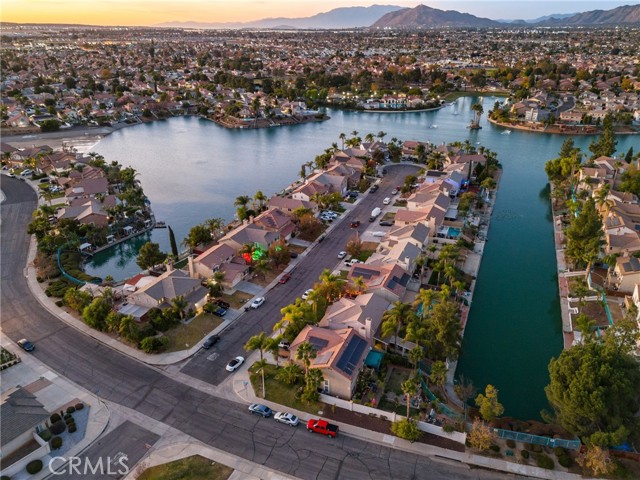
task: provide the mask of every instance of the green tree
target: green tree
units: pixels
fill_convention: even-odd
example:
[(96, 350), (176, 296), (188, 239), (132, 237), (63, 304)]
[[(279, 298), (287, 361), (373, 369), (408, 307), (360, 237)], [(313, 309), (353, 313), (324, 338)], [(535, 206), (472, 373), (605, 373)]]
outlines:
[(416, 379), (412, 377), (403, 382), (402, 382), (401, 386), (402, 390), (405, 395), (407, 408), (407, 419), (411, 418), (410, 417), (411, 398), (417, 395), (418, 389), (418, 385)]
[(409, 441), (412, 443), (420, 439), (422, 435), (422, 431), (418, 427), (415, 421), (408, 419), (403, 419), (393, 423), (391, 427), (392, 432), (398, 437)]
[(189, 303), (183, 295), (176, 295), (172, 300), (172, 306), (177, 316), (180, 320), (184, 320), (186, 315), (186, 310), (189, 305)]
[(93, 300), (90, 304), (85, 307), (82, 313), (83, 319), (87, 325), (98, 330), (104, 330), (106, 326), (106, 319), (111, 309), (105, 299), (98, 297)]
[(140, 330), (138, 325), (134, 317), (128, 315), (122, 317), (119, 328), (119, 334), (124, 338), (132, 342), (136, 342), (137, 343), (140, 339)]
[(390, 336), (394, 336), (394, 346), (397, 346), (397, 338), (403, 326), (407, 324), (411, 320), (414, 315), (410, 304), (404, 303), (400, 301), (393, 302), (393, 304), (391, 309), (385, 311), (382, 318), (381, 331), (383, 338), (387, 338)]
[(175, 235), (171, 227), (172, 226), (168, 226), (168, 230), (171, 248), (172, 254), (174, 257), (178, 257), (179, 253), (176, 241)]
[(285, 383), (291, 385), (295, 384), (302, 374), (301, 368), (296, 364), (290, 361), (288, 364), (279, 369), (276, 374), (276, 378), (280, 381)]
[(339, 298), (344, 294), (346, 286), (346, 282), (338, 275), (333, 274), (329, 269), (324, 269), (319, 278), (319, 283), (314, 284), (314, 291), (317, 291), (319, 295), (325, 297), (327, 302), (330, 303)]
[(640, 418), (638, 414), (640, 406), (640, 365), (637, 358), (628, 353), (630, 345), (637, 336), (637, 331), (623, 345), (616, 331), (607, 333), (603, 342), (588, 342), (574, 346), (567, 350), (562, 351), (558, 358), (552, 359), (549, 365), (550, 383), (544, 390), (555, 414), (544, 412), (544, 418), (558, 423), (565, 429), (581, 438), (584, 443), (603, 446), (619, 445), (629, 438), (636, 442), (640, 436)]
[(408, 356), (409, 360), (414, 367), (415, 372), (417, 372), (420, 362), (424, 357), (424, 351), (420, 345), (417, 345), (409, 351)]
[(74, 310), (78, 312), (83, 312), (84, 308), (90, 304), (92, 300), (92, 297), (90, 293), (80, 290), (76, 288), (69, 288), (65, 293), (63, 299), (64, 303), (69, 307)]
[(490, 384), (488, 384), (485, 390), (485, 394), (479, 394), (475, 400), (476, 404), (479, 408), (481, 416), (485, 421), (490, 422), (503, 413), (504, 409), (503, 405), (498, 400), (498, 390)]
[(183, 240), (183, 244), (193, 249), (199, 245), (206, 245), (212, 241), (211, 234), (209, 230), (206, 226), (202, 225), (196, 225), (190, 229), (188, 236)]
[(632, 164), (627, 167), (626, 171), (622, 174), (621, 178), (620, 191), (632, 193), (640, 197), (640, 171), (636, 165)]
[(316, 358), (317, 354), (316, 350), (310, 342), (306, 341), (298, 345), (298, 347), (296, 350), (296, 359), (302, 361), (304, 365), (305, 369), (305, 378), (309, 372), (309, 368), (312, 360)]
[(159, 243), (150, 242), (146, 242), (141, 248), (137, 257), (136, 262), (139, 267), (144, 270), (152, 267), (163, 262), (166, 257), (166, 253), (160, 251)]
[(305, 386), (303, 392), (302, 399), (308, 403), (317, 401), (319, 399), (318, 390), (321, 386), (324, 380), (323, 374), (321, 370), (317, 368), (310, 368), (305, 376)]
[(565, 253), (568, 258), (576, 264), (587, 264), (587, 271), (589, 271), (593, 263), (599, 257), (603, 240), (602, 219), (596, 208), (593, 198), (589, 197), (584, 202), (578, 216), (573, 218), (566, 232), (567, 240), (567, 247)]
[(601, 135), (598, 139), (591, 142), (589, 149), (592, 153), (591, 159), (593, 160), (603, 156), (611, 156), (615, 153), (617, 141), (615, 139), (615, 135), (613, 127), (613, 118), (611, 114), (607, 114), (603, 121), (603, 130)]
[(438, 387), (442, 388), (446, 382), (447, 371), (447, 367), (445, 362), (441, 361), (437, 361), (432, 364), (431, 368), (431, 372), (429, 376), (432, 383)]
[(495, 435), (492, 428), (486, 423), (478, 419), (476, 419), (473, 423), (470, 431), (468, 437), (469, 444), (474, 448), (481, 450), (487, 450), (493, 443), (495, 439)]
[(435, 306), (426, 318), (427, 338), (426, 342), (428, 358), (444, 360), (448, 358), (453, 359), (457, 358), (461, 347), (461, 327), (458, 315), (458, 308), (457, 304), (449, 299), (444, 299), (435, 305)]
[(249, 338), (243, 348), (247, 351), (250, 352), (258, 350), (260, 354), (260, 360), (263, 360), (263, 354), (268, 345), (269, 339), (265, 333), (266, 332), (260, 332), (260, 333)]

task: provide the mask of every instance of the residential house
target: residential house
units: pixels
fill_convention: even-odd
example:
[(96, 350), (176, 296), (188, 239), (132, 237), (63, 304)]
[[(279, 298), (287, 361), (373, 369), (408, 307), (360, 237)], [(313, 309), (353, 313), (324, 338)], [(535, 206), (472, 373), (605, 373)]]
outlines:
[(108, 226), (109, 222), (109, 215), (106, 209), (115, 206), (117, 201), (115, 196), (111, 195), (106, 197), (101, 201), (95, 198), (79, 198), (71, 200), (69, 206), (58, 211), (57, 216), (58, 220), (69, 218), (75, 219), (81, 224), (92, 224), (98, 226)]
[(257, 246), (261, 249), (266, 252), (273, 243), (278, 242), (282, 238), (279, 232), (266, 230), (255, 224), (250, 223), (238, 226), (223, 237), (220, 242), (228, 245), (233, 248), (235, 252), (239, 252), (246, 244)]
[[(50, 417), (50, 413), (45, 410), (42, 403), (38, 401), (36, 396), (28, 391), (24, 388), (19, 388), (7, 395), (0, 407), (0, 423), (2, 427), (0, 431), (1, 442), (0, 443), (1, 452), (3, 459), (15, 452), (27, 444), (33, 441), (35, 435), (39, 429), (44, 429), (46, 420)], [(3, 467), (8, 467), (6, 466), (3, 461)]]
[(190, 277), (189, 274), (181, 270), (168, 270), (127, 297), (128, 303), (148, 308), (157, 308), (164, 309), (171, 306), (172, 300), (178, 296), (183, 296), (188, 302), (188, 308), (198, 309), (206, 303), (207, 289), (202, 286), (200, 279)]
[(366, 264), (356, 264), (351, 267), (346, 279), (352, 283), (355, 278), (362, 277), (367, 288), (367, 292), (376, 293), (384, 298), (390, 303), (403, 299), (407, 289), (407, 286), (412, 276), (399, 265), (395, 264), (374, 265)]
[(317, 205), (315, 202), (285, 197), (274, 196), (269, 199), (268, 204), (269, 208), (277, 208), (284, 212), (289, 214), (293, 213), (296, 209), (308, 209), (314, 213), (317, 211)]
[(285, 213), (278, 208), (270, 208), (262, 213), (254, 219), (253, 223), (266, 231), (277, 232), (282, 240), (288, 240), (296, 228), (291, 216)]
[(381, 296), (375, 293), (367, 293), (356, 296), (354, 299), (343, 297), (328, 307), (323, 317), (318, 324), (319, 327), (335, 330), (350, 328), (368, 341), (371, 347), (374, 343), (374, 337), (377, 333), (382, 321), (382, 316), (389, 306), (388, 300)]
[(313, 326), (306, 326), (291, 344), (290, 349), (290, 357), (294, 362), (304, 366), (301, 360), (297, 359), (296, 352), (301, 343), (308, 342), (313, 346), (317, 356), (310, 361), (310, 368), (318, 368), (323, 373), (324, 381), (322, 387), (323, 393), (345, 399), (351, 399), (355, 389), (357, 377), (363, 366), (365, 359), (371, 348), (369, 342), (361, 336), (352, 328), (334, 330)]
[(80, 198), (95, 197), (99, 195), (105, 196), (108, 195), (109, 186), (108, 179), (104, 177), (98, 178), (84, 178), (76, 182), (65, 191), (65, 195), (69, 201)]
[(236, 249), (225, 243), (220, 243), (210, 247), (204, 252), (196, 257), (190, 256), (188, 259), (190, 277), (204, 279), (211, 278), (215, 272), (219, 271), (223, 264), (232, 260), (236, 253)]
[(618, 291), (626, 293), (633, 293), (636, 284), (640, 283), (640, 260), (637, 258), (632, 256), (630, 257), (620, 257), (616, 259), (616, 264), (613, 272), (610, 276), (610, 282)]

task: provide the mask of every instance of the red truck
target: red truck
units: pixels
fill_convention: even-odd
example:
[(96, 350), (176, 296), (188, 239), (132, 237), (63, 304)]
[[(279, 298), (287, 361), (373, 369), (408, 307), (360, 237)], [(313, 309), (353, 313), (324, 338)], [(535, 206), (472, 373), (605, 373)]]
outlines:
[(320, 419), (310, 419), (307, 424), (307, 430), (311, 432), (320, 433), (329, 436), (333, 438), (337, 436), (339, 428), (337, 425), (331, 424), (324, 420)]

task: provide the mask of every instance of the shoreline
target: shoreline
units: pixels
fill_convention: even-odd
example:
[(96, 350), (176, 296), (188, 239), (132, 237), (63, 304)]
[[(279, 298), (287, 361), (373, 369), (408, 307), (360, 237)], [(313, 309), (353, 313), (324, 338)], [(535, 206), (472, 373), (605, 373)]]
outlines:
[(374, 113), (389, 113), (393, 114), (410, 113), (436, 111), (451, 105), (455, 102), (447, 103), (440, 106), (431, 108), (415, 109), (361, 109), (363, 110), (358, 109), (350, 110), (355, 112)]
[[(561, 130), (558, 126), (554, 125), (549, 127), (535, 125), (531, 126), (508, 124), (496, 121), (488, 117), (487, 118), (491, 124), (511, 130), (516, 130), (530, 132), (532, 133), (566, 135), (601, 135), (601, 127), (590, 126), (590, 128), (596, 128), (596, 131), (579, 131), (581, 130), (571, 131)], [(640, 131), (627, 131), (621, 132), (613, 130), (615, 135), (636, 135), (640, 134)], [(580, 127), (567, 125), (566, 128), (586, 128), (584, 127)]]

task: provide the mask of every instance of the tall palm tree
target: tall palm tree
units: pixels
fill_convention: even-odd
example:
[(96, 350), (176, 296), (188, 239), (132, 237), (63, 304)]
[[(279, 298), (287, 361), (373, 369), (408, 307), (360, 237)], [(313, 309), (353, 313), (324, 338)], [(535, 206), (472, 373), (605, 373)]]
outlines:
[(330, 303), (343, 295), (345, 288), (345, 281), (338, 275), (333, 274), (329, 269), (324, 269), (319, 278), (320, 282), (314, 290), (320, 291), (325, 297), (328, 303)]
[(409, 360), (414, 366), (415, 371), (417, 372), (418, 367), (420, 363), (420, 362), (424, 356), (424, 352), (421, 346), (420, 345), (416, 345), (415, 347), (410, 350), (408, 356)]
[(236, 197), (236, 198), (234, 202), (234, 206), (242, 207), (246, 207), (249, 203), (251, 199), (250, 200), (250, 196), (243, 195)]
[(478, 128), (479, 126), (480, 119), (484, 111), (483, 107), (481, 103), (475, 103), (471, 108), (474, 113), (474, 115), (473, 119), (471, 123), (471, 128)]
[(353, 284), (356, 294), (358, 295), (362, 294), (366, 292), (368, 287), (365, 281), (363, 276), (359, 276), (352, 279)]
[(414, 300), (413, 305), (421, 310), (421, 316), (424, 318), (428, 313), (431, 309), (436, 295), (436, 291), (429, 289), (420, 289)]
[(293, 362), (289, 361), (289, 363), (278, 370), (276, 374), (276, 378), (280, 381), (285, 383), (291, 385), (295, 384), (302, 372), (299, 366)]
[(343, 151), (345, 146), (346, 134), (343, 132), (342, 132), (339, 135), (339, 139), (341, 140), (342, 148)]
[(431, 372), (429, 376), (431, 382), (438, 387), (442, 387), (446, 383), (447, 367), (445, 362), (440, 360), (433, 363), (431, 367)]
[(317, 399), (317, 391), (323, 383), (324, 379), (323, 373), (320, 369), (316, 368), (310, 368), (305, 377), (305, 387), (306, 393), (308, 398), (313, 399)]
[(176, 313), (180, 319), (180, 321), (184, 319), (186, 312), (186, 308), (190, 305), (183, 295), (179, 295), (174, 297), (172, 301), (173, 308), (174, 308)]
[(406, 397), (407, 411), (407, 419), (410, 419), (410, 414), (411, 398), (417, 394), (418, 388), (417, 381), (413, 378), (409, 378), (401, 384), (402, 390)]
[(374, 135), (372, 133), (368, 133), (365, 137), (365, 141), (368, 143), (373, 143), (374, 139)]
[(206, 227), (210, 230), (212, 238), (217, 239), (221, 233), (220, 231), (224, 225), (224, 220), (221, 218), (216, 217), (216, 218), (207, 219), (205, 222)]
[(255, 368), (256, 370), (254, 371), (262, 373), (261, 374), (262, 384), (262, 398), (266, 398), (265, 374), (265, 370), (268, 363), (265, 359), (262, 359), (254, 363)]
[(380, 131), (377, 133), (377, 137), (378, 137), (381, 142), (386, 135), (386, 132), (382, 131)]
[(260, 360), (263, 360), (263, 355), (264, 351), (268, 346), (270, 338), (266, 336), (265, 332), (260, 332), (260, 333), (249, 338), (243, 348), (248, 352), (252, 352), (259, 349), (260, 356)]
[(276, 361), (276, 368), (279, 368), (279, 349), (280, 351), (279, 345), (283, 338), (281, 335), (276, 337), (269, 337), (266, 343), (265, 350), (272, 354)]
[(258, 190), (254, 196), (254, 200), (259, 203), (257, 203), (258, 209), (262, 210), (267, 199), (265, 195), (264, 195), (262, 191)]
[(382, 330), (382, 334), (384, 338), (393, 335), (394, 337), (394, 347), (397, 347), (397, 338), (401, 329), (411, 318), (412, 314), (411, 305), (399, 301), (393, 303), (392, 308), (388, 310), (383, 314)]
[(296, 359), (302, 361), (305, 367), (305, 377), (307, 376), (311, 362), (311, 360), (316, 359), (317, 353), (315, 349), (311, 343), (307, 341), (300, 344), (296, 350)]

